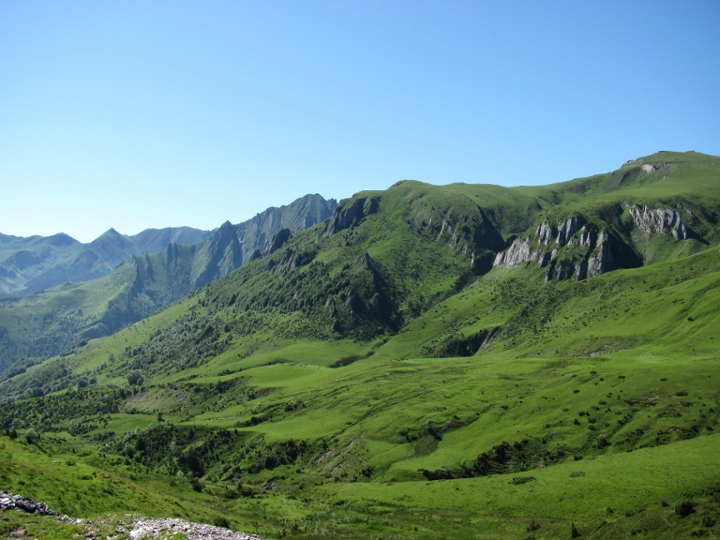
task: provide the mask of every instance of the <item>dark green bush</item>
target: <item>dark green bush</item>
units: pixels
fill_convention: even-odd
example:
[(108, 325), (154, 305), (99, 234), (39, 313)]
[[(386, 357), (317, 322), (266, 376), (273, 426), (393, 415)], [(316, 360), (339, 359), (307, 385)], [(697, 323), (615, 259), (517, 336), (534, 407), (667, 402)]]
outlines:
[(675, 510), (676, 514), (683, 518), (695, 512), (695, 503), (689, 500), (685, 500), (676, 505)]

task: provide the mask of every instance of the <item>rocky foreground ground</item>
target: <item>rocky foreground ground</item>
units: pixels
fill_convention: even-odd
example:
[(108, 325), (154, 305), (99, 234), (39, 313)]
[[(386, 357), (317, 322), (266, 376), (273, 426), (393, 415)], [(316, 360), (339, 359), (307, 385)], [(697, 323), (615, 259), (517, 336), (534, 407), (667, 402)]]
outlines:
[[(109, 524), (108, 520), (101, 518), (90, 520), (74, 519), (50, 509), (45, 503), (38, 502), (33, 499), (0, 491), (0, 511), (10, 510), (14, 509), (34, 514), (57, 516), (57, 520), (83, 525), (87, 532), (85, 536), (85, 540), (109, 540), (155, 538), (171, 539), (177, 535), (188, 540), (210, 540), (215, 539), (238, 540), (264, 540), (258, 536), (230, 530), (225, 528), (173, 518), (147, 518), (127, 515), (125, 519), (113, 520), (115, 534), (109, 535), (98, 531), (106, 530)], [(10, 535), (17, 538), (28, 538), (24, 530), (19, 529)]]

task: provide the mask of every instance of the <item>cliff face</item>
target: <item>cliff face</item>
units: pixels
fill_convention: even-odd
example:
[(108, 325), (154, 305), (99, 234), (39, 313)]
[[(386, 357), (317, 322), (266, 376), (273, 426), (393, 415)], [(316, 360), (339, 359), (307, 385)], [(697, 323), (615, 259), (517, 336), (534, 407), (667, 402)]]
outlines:
[[(535, 262), (538, 268), (547, 268), (545, 281), (569, 279), (581, 280), (598, 276), (614, 269), (637, 267), (652, 260), (653, 246), (659, 243), (667, 245), (676, 244), (695, 238), (704, 241), (683, 222), (681, 211), (692, 214), (690, 210), (679, 208), (661, 208), (626, 204), (598, 213), (607, 217), (599, 220), (597, 215), (591, 216), (575, 215), (554, 223), (542, 222), (535, 227), (533, 233), (513, 240), (509, 247), (496, 255), (493, 267), (515, 268)], [(608, 215), (618, 219), (608, 219)]]
[(269, 208), (247, 221), (236, 226), (236, 232), (242, 248), (244, 262), (252, 260), (255, 251), (264, 252), (268, 247), (272, 239), (284, 229), (295, 232), (311, 227), (331, 217), (337, 206), (337, 201), (333, 199), (326, 200), (318, 194), (312, 194), (303, 197), (285, 206)]
[(646, 206), (641, 207), (636, 205), (629, 208), (629, 212), (637, 228), (645, 233), (649, 238), (656, 234), (670, 234), (677, 240), (688, 240), (688, 230), (677, 210), (664, 208), (651, 209)]

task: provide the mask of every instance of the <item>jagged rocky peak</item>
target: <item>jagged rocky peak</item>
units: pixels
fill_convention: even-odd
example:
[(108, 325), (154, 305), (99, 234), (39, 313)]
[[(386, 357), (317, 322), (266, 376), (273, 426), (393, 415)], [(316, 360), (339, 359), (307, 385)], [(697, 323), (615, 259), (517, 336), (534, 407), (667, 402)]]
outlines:
[(209, 238), (210, 245), (213, 249), (219, 246), (225, 246), (230, 243), (233, 243), (238, 240), (235, 228), (229, 221), (225, 221)]
[(265, 227), (270, 228), (273, 226), (273, 222), (275, 214), (272, 210), (275, 208), (271, 209), (268, 209), (263, 212), (258, 214), (252, 219), (252, 223), (255, 228), (260, 228)]
[(670, 234), (677, 240), (685, 240), (689, 238), (688, 228), (683, 222), (679, 212), (671, 208), (661, 208), (651, 209), (646, 206), (641, 207), (637, 205), (633, 205), (628, 208), (629, 213), (638, 229), (642, 230), (649, 237), (655, 234)]
[(50, 245), (57, 247), (62, 246), (71, 246), (80, 245), (80, 242), (68, 235), (64, 233), (59, 233), (54, 235), (47, 237), (46, 242)]

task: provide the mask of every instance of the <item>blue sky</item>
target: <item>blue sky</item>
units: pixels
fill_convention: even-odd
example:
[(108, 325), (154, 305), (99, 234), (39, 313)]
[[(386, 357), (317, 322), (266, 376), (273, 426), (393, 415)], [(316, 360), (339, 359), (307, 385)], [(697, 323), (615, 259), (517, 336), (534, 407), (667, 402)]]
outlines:
[(283, 205), (309, 192), (340, 199), (364, 189), (385, 189), (398, 180), (410, 178), (432, 183), (546, 184), (615, 169), (628, 159), (666, 149), (720, 154), (720, 2), (563, 1), (499, 2), (360, 0), (310, 1), (64, 1), (0, 0), (0, 233), (25, 236), (63, 232), (87, 242), (111, 227), (130, 235), (146, 228), (185, 225), (212, 230), (224, 221), (241, 222), (269, 206)]

